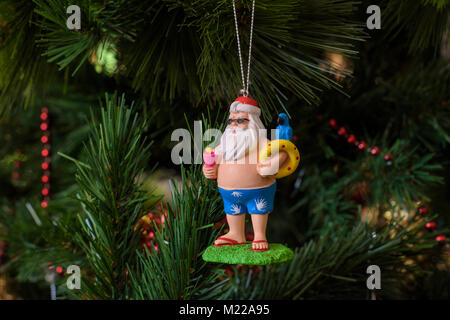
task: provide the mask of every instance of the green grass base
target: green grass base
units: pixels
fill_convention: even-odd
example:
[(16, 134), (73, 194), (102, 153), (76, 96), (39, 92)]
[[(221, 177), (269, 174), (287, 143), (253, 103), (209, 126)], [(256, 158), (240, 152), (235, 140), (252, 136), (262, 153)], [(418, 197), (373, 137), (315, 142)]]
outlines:
[(294, 252), (290, 249), (283, 245), (278, 243), (269, 244), (270, 249), (268, 251), (260, 252), (256, 252), (252, 250), (252, 244), (228, 246), (216, 247), (212, 245), (206, 249), (202, 256), (204, 260), (208, 262), (232, 264), (259, 265), (266, 265), (285, 262), (294, 258)]

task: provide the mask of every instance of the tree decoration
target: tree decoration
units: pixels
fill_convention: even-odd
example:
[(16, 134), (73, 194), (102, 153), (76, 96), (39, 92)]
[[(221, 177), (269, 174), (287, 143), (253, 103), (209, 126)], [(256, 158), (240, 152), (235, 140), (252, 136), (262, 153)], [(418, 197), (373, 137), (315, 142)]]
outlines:
[[(359, 142), (354, 134), (348, 134), (346, 127), (341, 127), (337, 130), (337, 134), (346, 138), (348, 143), (355, 145), (361, 150), (367, 150), (371, 154), (375, 156), (382, 154), (381, 150), (378, 146), (374, 146), (370, 148), (367, 145), (364, 141)], [(437, 222), (431, 221), (425, 224), (426, 229), (432, 232), (436, 232)], [(386, 153), (383, 157), (385, 161), (388, 166), (392, 164), (393, 159), (393, 155), (390, 153)], [(329, 124), (335, 131), (338, 127), (337, 121), (334, 119), (330, 119)], [(422, 205), (417, 211), (422, 215), (428, 214), (428, 209)], [(447, 240), (445, 235), (440, 235), (434, 239), (439, 242)]]
[[(338, 128), (338, 122), (333, 118), (329, 120), (329, 124), (331, 128), (337, 130), (338, 135), (345, 138), (348, 143), (355, 146), (360, 150), (365, 150), (371, 154), (375, 156), (383, 154), (378, 146), (369, 147), (365, 141), (358, 140), (355, 134), (349, 134), (347, 129), (343, 126)], [(391, 165), (393, 160), (392, 154), (386, 154), (383, 156), (385, 160), (387, 165)]]
[[(429, 231), (434, 233), (437, 232), (437, 223), (434, 221), (430, 221), (425, 224), (425, 228)], [(428, 208), (424, 206), (420, 206), (418, 210), (419, 214), (423, 216), (424, 215), (425, 215), (429, 212)], [(435, 240), (438, 242), (443, 242), (447, 239), (446, 235), (442, 234), (437, 236), (436, 235)]]
[[(377, 299), (446, 298), (448, 274), (441, 263), (448, 251), (448, 215), (446, 207), (449, 135), (450, 129), (448, 48), (448, 0), (384, 1), (383, 32), (370, 32), (371, 38), (364, 37), (366, 2), (313, 0), (257, 0), (255, 10), (255, 35), (250, 41), (252, 0), (235, 1), (242, 47), (253, 44), (250, 82), (245, 85), (260, 104), (262, 121), (269, 123), (276, 114), (285, 113), (296, 133), (291, 140), (305, 152), (307, 160), (297, 173), (278, 183), (274, 211), (270, 216), (270, 237), (296, 248), (292, 260), (263, 267), (247, 264), (226, 265), (204, 262), (202, 255), (221, 233), (231, 230), (219, 222), (223, 217), (223, 203), (215, 180), (204, 179), (198, 157), (208, 142), (193, 138), (190, 142), (196, 151), (195, 164), (176, 165), (170, 162), (170, 131), (188, 126), (193, 136), (203, 136), (204, 130), (223, 127), (224, 106), (235, 97), (240, 87), (240, 63), (231, 53), (237, 52), (231, 1), (164, 1), (136, 0), (80, 1), (82, 28), (77, 31), (66, 28), (68, 1), (26, 0), (0, 0), (0, 241), (6, 240), (8, 250), (0, 270), (22, 285), (32, 282), (34, 290), (21, 290), (24, 299), (45, 299), (43, 266), (48, 261), (56, 261), (48, 277), (54, 299), (57, 283), (65, 287), (64, 271), (67, 265), (78, 264), (83, 272), (81, 290), (63, 290), (67, 295), (57, 298), (106, 299), (302, 299), (365, 299), (366, 295), (367, 265), (381, 266), (382, 290), (377, 290)], [(147, 196), (153, 182), (141, 186), (141, 174), (156, 167), (173, 170), (177, 176), (170, 188), (172, 193), (160, 225), (157, 219), (160, 211)], [(137, 105), (130, 109), (112, 98), (98, 105), (99, 95), (117, 90), (133, 93)], [(315, 114), (319, 110), (343, 120), (326, 119), (336, 136), (350, 150), (328, 146), (329, 131), (320, 126), (325, 117)], [(268, 258), (274, 249), (255, 253), (249, 242), (261, 237), (244, 234), (250, 255)], [(47, 210), (33, 210), (36, 201), (45, 203), (42, 191), (53, 201)], [(381, 142), (363, 141), (359, 132), (376, 132)], [(289, 127), (279, 126), (281, 139), (290, 140)], [(93, 107), (91, 126), (84, 125), (89, 107)], [(191, 124), (202, 117), (201, 135)], [(432, 209), (421, 203), (431, 203), (440, 215), (428, 215)], [(151, 148), (155, 155), (148, 160), (150, 139), (157, 141)], [(43, 104), (51, 106), (53, 112), (38, 112)], [(142, 219), (146, 235), (135, 229)], [(247, 50), (241, 52), (247, 70)], [(214, 249), (240, 249), (237, 245)], [(16, 155), (17, 146), (27, 154)], [(360, 219), (374, 217), (373, 223)], [(54, 193), (57, 178), (59, 193)], [(39, 132), (40, 143), (33, 140)], [(266, 205), (260, 200), (257, 209)]]
[(41, 208), (47, 208), (49, 203), (50, 195), (50, 161), (50, 143), (49, 139), (50, 135), (49, 126), (49, 114), (48, 108), (42, 108), (40, 116), (41, 121), (40, 128), (42, 132), (41, 141), (44, 148), (41, 152), (41, 156), (44, 158), (40, 168), (44, 171), (41, 179), (43, 186), (41, 193), (43, 197), (41, 203)]
[[(269, 141), (260, 134), (265, 129), (260, 117), (262, 112), (258, 105), (257, 101), (249, 97), (250, 74), (255, 6), (255, 0), (252, 1), (247, 72), (246, 78), (244, 71), (235, 1), (232, 3), (242, 84), (241, 95), (230, 106), (230, 115), (227, 121), (227, 127), (221, 138), (221, 143), (213, 150), (207, 148), (203, 154), (205, 162), (203, 169), (204, 176), (208, 179), (216, 180), (224, 203), (224, 209), (229, 227), (229, 232), (223, 236), (218, 237), (213, 246), (208, 247), (202, 256), (205, 261), (221, 263), (259, 265), (284, 262), (293, 258), (293, 251), (280, 244), (274, 244), (270, 246), (266, 236), (266, 229), (269, 215), (273, 210), (274, 197), (277, 185), (276, 180), (292, 174), (296, 169), (300, 161), (300, 155), (296, 146), (291, 142), (293, 131), (289, 124), (289, 120), (286, 113), (279, 113), (275, 140)], [(245, 214), (250, 214), (255, 235), (250, 247), (245, 240)]]
[(147, 248), (150, 252), (154, 252), (158, 251), (158, 245), (155, 239), (155, 232), (161, 232), (161, 229), (164, 228), (165, 218), (167, 215), (167, 209), (163, 210), (163, 206), (159, 202), (157, 206), (158, 211), (144, 214), (137, 224), (136, 229), (140, 231), (141, 235), (140, 241), (142, 248)]

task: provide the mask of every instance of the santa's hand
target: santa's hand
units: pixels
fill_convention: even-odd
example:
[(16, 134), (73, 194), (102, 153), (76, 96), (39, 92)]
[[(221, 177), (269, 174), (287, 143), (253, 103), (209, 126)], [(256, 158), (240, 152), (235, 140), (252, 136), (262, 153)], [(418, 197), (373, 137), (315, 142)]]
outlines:
[(273, 175), (277, 173), (278, 169), (277, 167), (272, 165), (271, 161), (264, 161), (266, 162), (261, 162), (257, 164), (256, 169), (259, 175), (263, 176), (268, 176)]
[(217, 165), (213, 166), (215, 167), (211, 167), (209, 168), (205, 166), (207, 165), (203, 165), (203, 172), (204, 176), (208, 179), (216, 179), (217, 177)]

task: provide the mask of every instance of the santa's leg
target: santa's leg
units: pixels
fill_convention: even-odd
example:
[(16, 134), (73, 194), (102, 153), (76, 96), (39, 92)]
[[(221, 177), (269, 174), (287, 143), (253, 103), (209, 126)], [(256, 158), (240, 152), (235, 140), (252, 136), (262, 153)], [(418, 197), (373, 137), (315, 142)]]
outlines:
[(239, 243), (246, 243), (245, 236), (245, 214), (235, 215), (227, 214), (227, 220), (229, 227), (229, 232), (221, 237), (215, 241), (215, 245), (219, 245), (228, 243), (230, 242), (222, 238), (227, 238), (238, 242)]
[(269, 213), (265, 213), (267, 214), (251, 214), (252, 223), (254, 232), (254, 238), (252, 246), (253, 250), (267, 250), (269, 247), (266, 237), (266, 230), (268, 219)]

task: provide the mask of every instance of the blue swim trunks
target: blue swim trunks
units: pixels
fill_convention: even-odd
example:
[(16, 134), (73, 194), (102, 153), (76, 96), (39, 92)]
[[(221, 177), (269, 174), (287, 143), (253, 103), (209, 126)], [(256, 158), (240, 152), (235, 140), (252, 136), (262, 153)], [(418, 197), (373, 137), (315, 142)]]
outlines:
[(224, 210), (226, 214), (235, 215), (239, 215), (247, 213), (254, 214), (265, 214), (273, 211), (273, 205), (276, 188), (276, 182), (271, 185), (263, 188), (249, 189), (238, 189), (228, 190), (218, 187), (224, 202)]

